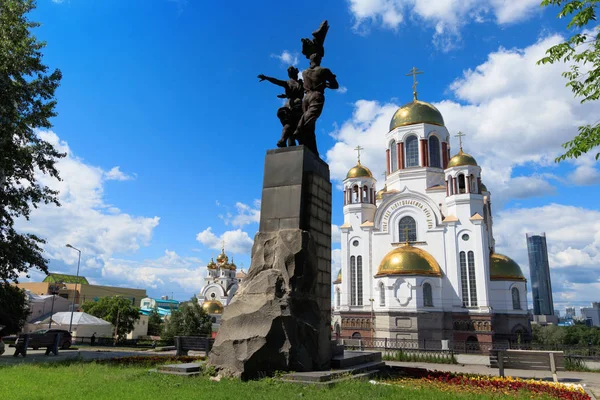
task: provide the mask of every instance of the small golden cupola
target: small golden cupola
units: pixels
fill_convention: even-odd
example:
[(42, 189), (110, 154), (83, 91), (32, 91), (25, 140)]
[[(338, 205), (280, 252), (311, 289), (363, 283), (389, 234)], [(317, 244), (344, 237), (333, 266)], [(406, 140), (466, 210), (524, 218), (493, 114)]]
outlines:
[(237, 268), (236, 264), (234, 263), (234, 259), (232, 255), (232, 260), (230, 264), (229, 263), (229, 268), (230, 270), (235, 271)]
[(220, 253), (217, 257), (217, 264), (220, 268), (223, 265), (227, 264), (228, 260), (228, 256), (226, 255), (224, 251), (224, 246), (222, 249), (221, 255)]
[(207, 265), (207, 268), (211, 270), (213, 270), (217, 269), (217, 266), (212, 257), (211, 260)]
[(396, 248), (391, 251), (384, 257), (379, 266), (376, 277), (395, 275), (419, 275), (441, 277), (442, 273), (440, 266), (432, 255), (424, 250), (411, 246), (408, 242), (404, 245)]
[(453, 167), (470, 165), (472, 166), (476, 166), (478, 165), (475, 159), (470, 155), (464, 152), (461, 147), (458, 153), (451, 158), (448, 163), (447, 168), (451, 168)]
[(490, 280), (508, 280), (527, 281), (519, 265), (512, 259), (504, 255), (496, 253), (492, 253), (490, 256)]
[(359, 160), (356, 166), (350, 169), (347, 174), (346, 179), (353, 178), (359, 178), (364, 177), (373, 178), (373, 175), (369, 168), (366, 167), (361, 164)]
[(336, 279), (333, 283), (334, 284), (340, 284), (342, 281), (342, 272), (341, 267), (339, 271)]
[(358, 145), (355, 149), (358, 153), (357, 164), (348, 171), (346, 178), (344, 181), (344, 205), (354, 204), (375, 205), (376, 189), (376, 181), (370, 169), (361, 164), (360, 155), (360, 151), (365, 149)]

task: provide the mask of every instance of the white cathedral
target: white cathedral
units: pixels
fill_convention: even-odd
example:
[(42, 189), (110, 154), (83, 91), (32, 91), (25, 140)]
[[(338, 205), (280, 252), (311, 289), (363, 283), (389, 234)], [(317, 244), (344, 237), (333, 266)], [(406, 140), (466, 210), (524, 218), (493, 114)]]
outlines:
[(416, 92), (414, 100), (398, 109), (391, 120), (389, 132), (385, 133), (387, 172), (383, 188), (376, 192), (376, 180), (370, 170), (359, 162), (349, 171), (344, 182), (344, 222), (341, 226), (341, 269), (334, 284), (333, 309), (334, 332), (338, 337), (408, 339), (438, 343), (442, 340), (471, 343), (494, 343), (527, 339), (531, 331), (528, 315), (526, 280), (518, 264), (506, 256), (496, 253), (492, 225), (491, 194), (481, 180), (481, 169), (474, 158), (461, 150), (451, 157), (449, 134), (441, 114), (432, 104), (417, 100)]

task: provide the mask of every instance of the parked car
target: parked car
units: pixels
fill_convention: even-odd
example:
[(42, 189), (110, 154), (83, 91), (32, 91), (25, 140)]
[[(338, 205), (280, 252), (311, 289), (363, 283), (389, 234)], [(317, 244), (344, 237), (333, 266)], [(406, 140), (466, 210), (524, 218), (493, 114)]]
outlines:
[[(71, 333), (65, 330), (55, 329), (42, 329), (33, 332), (29, 334), (30, 337), (28, 347), (36, 350), (42, 347), (47, 347), (53, 344), (54, 338), (57, 333), (63, 333), (59, 346), (62, 350), (67, 349), (71, 346), (72, 342), (72, 337)], [(15, 343), (15, 347), (19, 347), (24, 339), (24, 335), (19, 335), (19, 336)]]

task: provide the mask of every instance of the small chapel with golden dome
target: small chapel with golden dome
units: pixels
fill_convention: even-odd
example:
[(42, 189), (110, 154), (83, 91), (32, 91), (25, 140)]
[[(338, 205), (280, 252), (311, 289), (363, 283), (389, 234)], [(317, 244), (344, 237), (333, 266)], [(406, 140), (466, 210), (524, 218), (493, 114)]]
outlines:
[(492, 196), (482, 181), (482, 170), (474, 158), (462, 150), (462, 133), (458, 134), (461, 144), (459, 151), (452, 156), (448, 131), (441, 113), (431, 104), (418, 100), (415, 92), (413, 101), (402, 106), (395, 112), (385, 135), (387, 147), (381, 154), (386, 158), (387, 170), (384, 186), (377, 192), (376, 180), (370, 170), (360, 162), (360, 146), (358, 163), (348, 173), (343, 183), (343, 208), (344, 222), (341, 226), (341, 268), (333, 285), (333, 321), (335, 334), (342, 337), (371, 337), (391, 339), (411, 339), (438, 347), (442, 341), (474, 343), (497, 343), (527, 338), (531, 331), (528, 315), (526, 280), (518, 264), (507, 256), (496, 253), (493, 233)]
[(216, 262), (212, 259), (207, 265), (207, 274), (205, 278), (205, 284), (201, 290), (197, 298), (202, 307), (205, 312), (213, 317), (213, 330), (218, 329), (221, 314), (223, 313), (224, 307), (228, 304), (246, 275), (243, 270), (238, 271), (233, 259), (229, 263), (229, 257), (227, 256), (223, 245), (221, 253), (216, 258)]

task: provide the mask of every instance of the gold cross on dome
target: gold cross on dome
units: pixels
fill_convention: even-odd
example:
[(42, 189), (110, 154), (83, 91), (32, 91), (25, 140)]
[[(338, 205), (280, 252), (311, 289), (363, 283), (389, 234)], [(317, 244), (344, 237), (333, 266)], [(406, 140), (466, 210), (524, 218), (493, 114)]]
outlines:
[(462, 137), (466, 136), (467, 135), (459, 131), (459, 133), (454, 136), (459, 138), (459, 142), (460, 150), (462, 150)]
[(222, 253), (224, 253), (225, 240), (223, 238), (222, 243)]
[(409, 243), (409, 229), (407, 226), (404, 230), (405, 234), (405, 244), (408, 245)]
[(412, 75), (413, 77), (413, 87), (412, 85), (413, 90), (414, 100), (417, 100), (417, 92), (416, 90), (418, 82), (416, 78), (416, 75), (421, 74), (423, 74), (423, 71), (419, 71), (418, 68), (417, 68), (413, 66), (413, 67), (410, 72), (405, 75), (408, 76)]
[(358, 162), (360, 165), (360, 151), (365, 149), (359, 145), (360, 146), (358, 146), (353, 150), (356, 150), (358, 154)]

